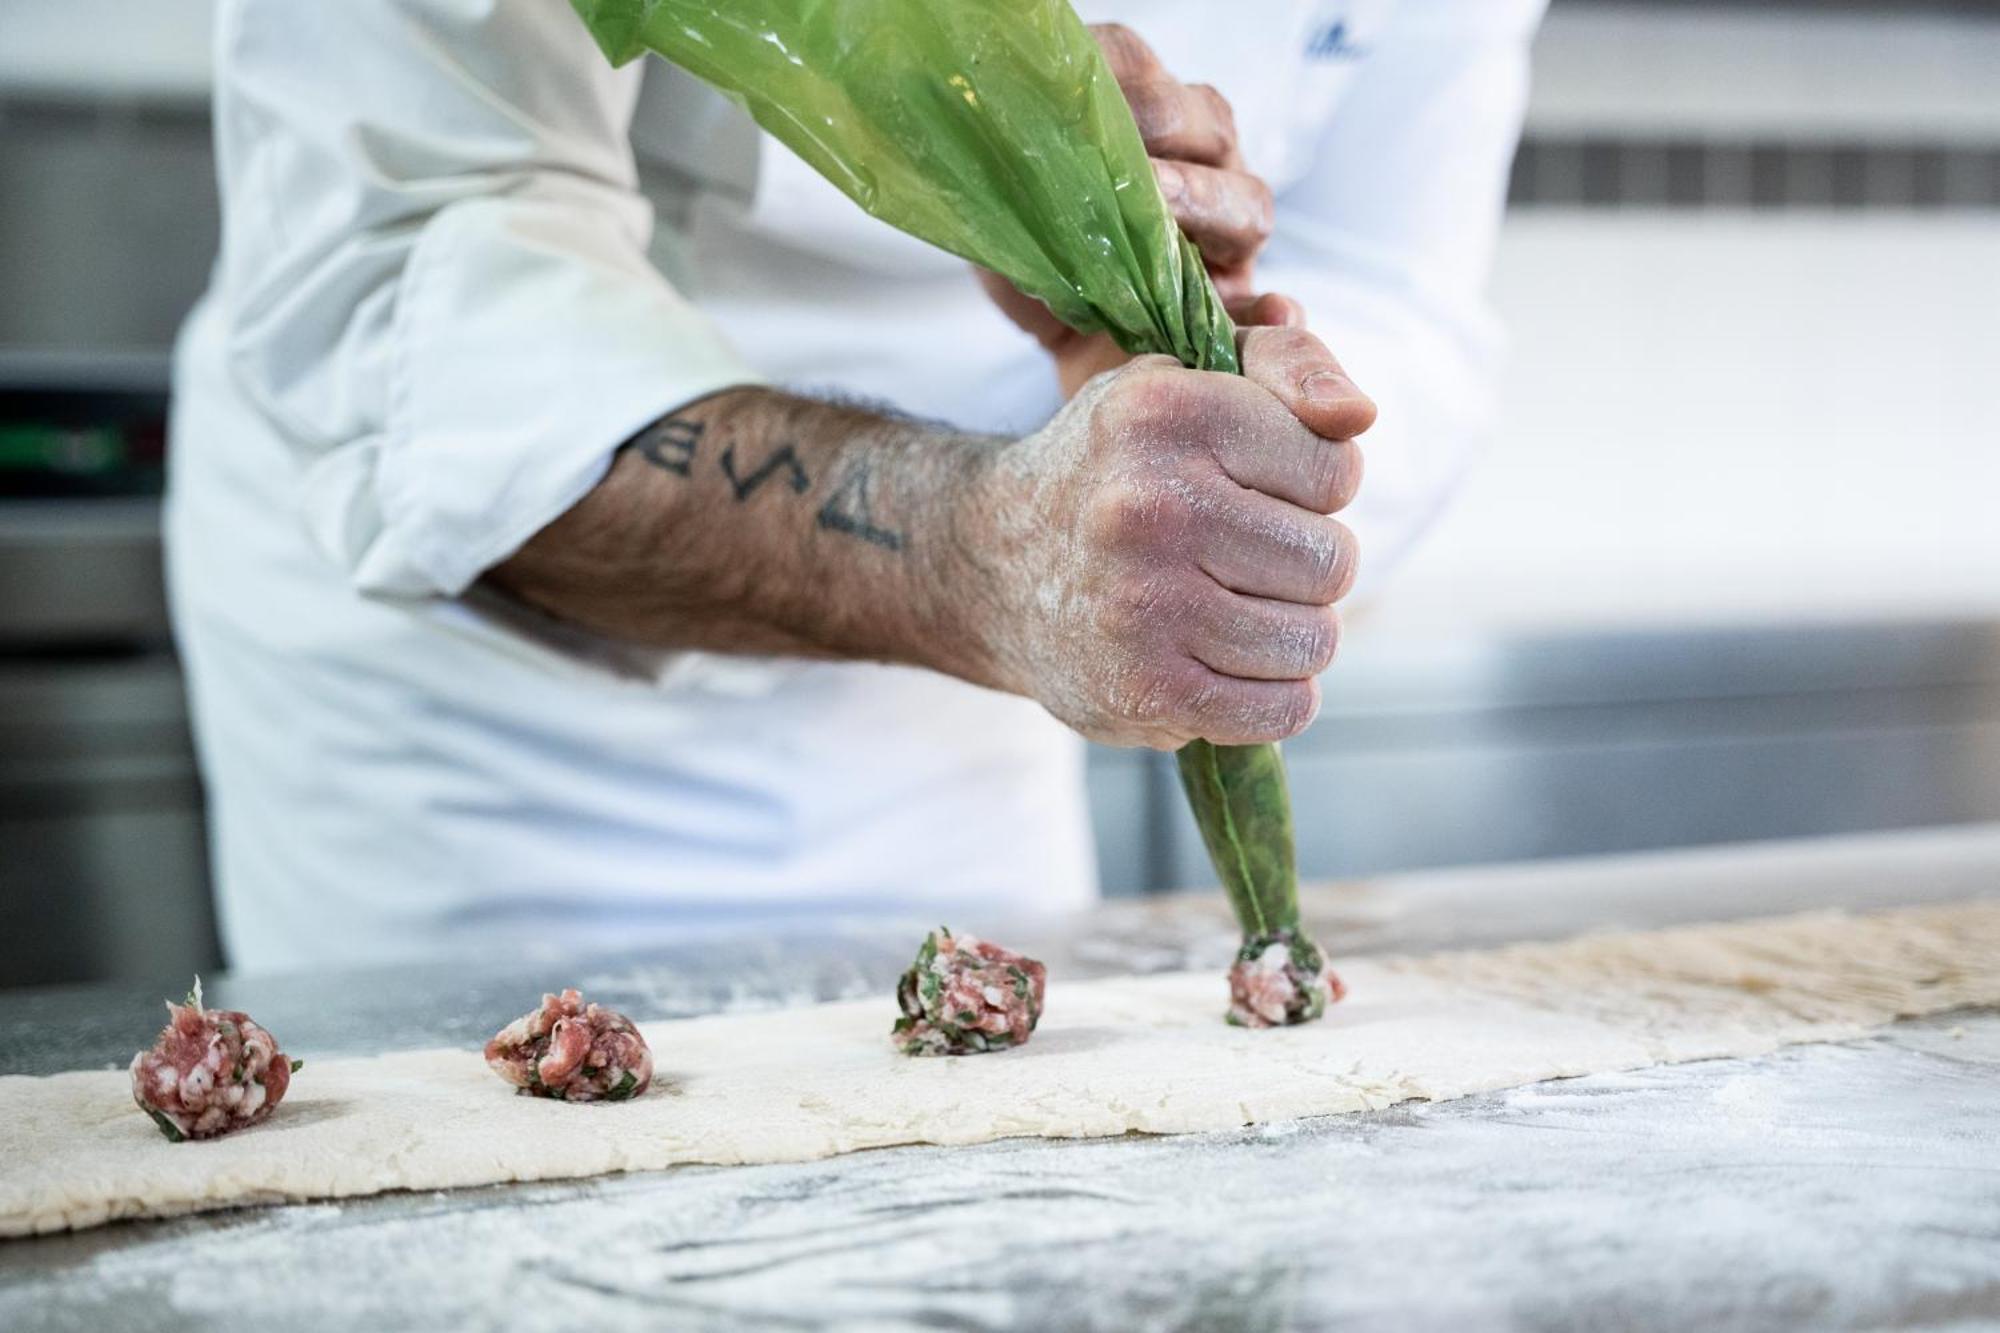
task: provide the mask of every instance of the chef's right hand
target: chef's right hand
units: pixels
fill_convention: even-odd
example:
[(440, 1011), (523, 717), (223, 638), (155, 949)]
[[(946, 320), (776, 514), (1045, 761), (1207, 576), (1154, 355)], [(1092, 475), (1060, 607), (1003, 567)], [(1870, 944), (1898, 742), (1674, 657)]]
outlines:
[(997, 452), (975, 489), (980, 538), (969, 542), (988, 610), (976, 620), (988, 638), (991, 682), (1038, 699), (1057, 717), (1094, 741), (1172, 749), (1198, 738), (1234, 745), (1280, 740), (1306, 728), (1320, 707), (1316, 676), (1332, 662), (1339, 636), (1338, 602), (1352, 585), (1357, 561), (1352, 533), (1329, 516), (1353, 499), (1363, 465), (1353, 438), (1371, 425), (1376, 409), (1318, 340), (1300, 328), (1243, 329), (1243, 376), (1185, 370), (1165, 357), (1144, 357), (1092, 379), (1045, 429)]

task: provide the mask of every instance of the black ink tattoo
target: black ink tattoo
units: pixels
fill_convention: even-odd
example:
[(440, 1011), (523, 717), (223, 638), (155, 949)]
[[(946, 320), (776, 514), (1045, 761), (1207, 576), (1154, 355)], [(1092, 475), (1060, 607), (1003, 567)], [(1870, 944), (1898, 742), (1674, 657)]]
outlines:
[(746, 476), (739, 477), (736, 470), (734, 445), (726, 448), (720, 458), (721, 469), (733, 488), (736, 499), (740, 504), (780, 470), (786, 470), (788, 486), (796, 494), (803, 494), (811, 487), (810, 479), (799, 460), (795, 448), (787, 443)]
[(891, 551), (901, 551), (905, 540), (903, 534), (876, 525), (868, 496), (872, 470), (865, 461), (848, 470), (817, 514), (818, 525), (822, 528), (851, 535)]
[(654, 423), (639, 434), (632, 443), (644, 460), (665, 471), (684, 477), (690, 476), (697, 449), (706, 427), (706, 422), (675, 417), (668, 417)]

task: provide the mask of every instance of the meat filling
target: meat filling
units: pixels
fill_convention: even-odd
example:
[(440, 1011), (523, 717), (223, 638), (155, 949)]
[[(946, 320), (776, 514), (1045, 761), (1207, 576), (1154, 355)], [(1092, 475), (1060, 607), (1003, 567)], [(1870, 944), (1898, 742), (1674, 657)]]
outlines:
[(648, 1091), (654, 1069), (649, 1047), (631, 1020), (617, 1012), (583, 1000), (579, 991), (571, 987), (559, 995), (545, 994), (540, 1008), (512, 1022), (485, 1045), (484, 1056), (491, 1069), (525, 1094), (573, 1102), (630, 1100)]
[(1346, 989), (1328, 965), (1322, 949), (1301, 931), (1283, 930), (1246, 940), (1229, 974), (1231, 998), (1228, 1020), (1237, 1025), (1257, 1028), (1297, 1024), (1318, 1020), (1329, 1005), (1343, 999)]
[(911, 968), (902, 976), (896, 996), (902, 1013), (891, 1034), (903, 1053), (911, 1055), (962, 1055), (994, 1051), (1025, 1044), (1040, 1019), (1044, 998), (1046, 969), (1042, 963), (970, 936), (955, 937), (942, 927), (927, 937)]
[(212, 1138), (254, 1125), (269, 1116), (285, 1096), (292, 1075), (303, 1063), (287, 1059), (270, 1033), (242, 1012), (206, 1009), (199, 979), (183, 1004), (168, 1003), (171, 1019), (152, 1048), (135, 1054), (130, 1066), (134, 1100), (170, 1142)]

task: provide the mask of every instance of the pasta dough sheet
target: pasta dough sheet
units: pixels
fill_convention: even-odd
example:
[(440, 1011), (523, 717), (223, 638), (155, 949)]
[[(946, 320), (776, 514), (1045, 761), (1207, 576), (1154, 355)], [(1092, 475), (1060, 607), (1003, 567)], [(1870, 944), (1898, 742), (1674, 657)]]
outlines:
[(905, 1143), (972, 1144), (1012, 1136), (1080, 1137), (1180, 1133), (1446, 1099), (1543, 1080), (1695, 1059), (1762, 1053), (1786, 1044), (1851, 1038), (1898, 1018), (2000, 1003), (2000, 900), (1862, 914), (1825, 913), (1341, 965), (1352, 995), (1319, 1024), (1257, 1033), (1223, 1025), (1224, 981), (1208, 972), (1050, 984), (1047, 1019), (1027, 1047), (957, 1060), (903, 1058), (888, 1041), (891, 999), (642, 1025), (659, 1064), (654, 1091), (630, 1104), (571, 1105), (514, 1096), (472, 1050), (431, 1050), (308, 1063), (272, 1120), (231, 1138), (171, 1145), (132, 1104), (123, 1071), (0, 1078), (0, 1235), (20, 1235), (232, 1206), (714, 1164), (789, 1162)]

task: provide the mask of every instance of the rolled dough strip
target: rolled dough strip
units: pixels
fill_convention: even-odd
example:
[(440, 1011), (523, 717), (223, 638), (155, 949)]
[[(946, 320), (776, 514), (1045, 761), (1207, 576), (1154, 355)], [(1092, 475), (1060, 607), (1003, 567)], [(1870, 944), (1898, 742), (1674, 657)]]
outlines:
[(975, 1060), (907, 1060), (883, 1039), (883, 1000), (643, 1025), (659, 1063), (655, 1089), (632, 1103), (578, 1107), (509, 1095), (474, 1051), (440, 1050), (311, 1062), (278, 1115), (253, 1131), (211, 1142), (168, 1144), (132, 1108), (123, 1072), (0, 1078), (0, 1235), (18, 1235), (239, 1205), (710, 1164), (798, 1161), (905, 1143), (970, 1144), (1012, 1136), (1079, 1137), (1191, 1132), (1454, 1097), (1548, 1079), (1854, 1037), (1897, 1018), (2000, 1003), (2000, 900), (1855, 915), (1825, 913), (1405, 959), (1356, 960), (1343, 966), (1352, 994), (1316, 1025), (1253, 1032), (1219, 1022), (1219, 980), (1206, 972), (1056, 985), (1034, 1045)]

